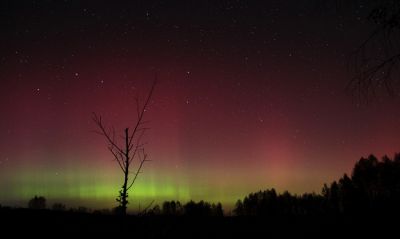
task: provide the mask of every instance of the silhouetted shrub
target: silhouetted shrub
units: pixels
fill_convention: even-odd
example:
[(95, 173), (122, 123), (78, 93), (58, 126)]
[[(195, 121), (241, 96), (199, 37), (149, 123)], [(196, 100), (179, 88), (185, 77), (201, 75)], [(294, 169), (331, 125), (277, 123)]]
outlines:
[(184, 215), (189, 216), (207, 216), (211, 215), (211, 205), (207, 202), (201, 201), (197, 203), (193, 201), (190, 201), (184, 205)]
[(52, 210), (59, 211), (65, 211), (66, 209), (66, 208), (65, 204), (59, 203), (54, 203), (52, 207)]
[(46, 207), (46, 199), (42, 196), (36, 196), (30, 200), (28, 204), (28, 208), (33, 209), (45, 209)]
[(112, 210), (112, 214), (119, 215), (125, 215), (125, 208), (121, 206), (116, 206), (118, 207), (114, 207)]
[(162, 206), (162, 214), (165, 215), (182, 215), (183, 213), (183, 209), (181, 203), (178, 201), (165, 201)]
[(76, 212), (81, 213), (89, 213), (90, 211), (90, 209), (86, 207), (82, 206), (79, 206), (76, 211)]
[(148, 209), (145, 215), (149, 216), (153, 216), (160, 215), (162, 214), (162, 212), (160, 208), (159, 205), (156, 205), (152, 208)]
[(101, 209), (99, 210), (95, 210), (94, 209), (93, 214), (98, 215), (110, 215), (111, 213), (112, 212), (108, 209)]

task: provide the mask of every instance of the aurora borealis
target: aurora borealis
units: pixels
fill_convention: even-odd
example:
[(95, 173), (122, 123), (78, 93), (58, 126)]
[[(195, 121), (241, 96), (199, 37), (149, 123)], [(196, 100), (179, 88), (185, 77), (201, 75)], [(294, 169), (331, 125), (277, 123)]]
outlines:
[(372, 153), (378, 156), (391, 155), (399, 151), (400, 116), (398, 99), (381, 96), (371, 104), (359, 104), (345, 89), (351, 74), (348, 70), (348, 54), (367, 36), (371, 29), (365, 19), (368, 9), (362, 4), (342, 11), (316, 10), (315, 1), (269, 1), (262, 3), (248, 3), (244, 1), (139, 1), (112, 3), (69, 1), (1, 1), (0, 6), (0, 204), (23, 206), (33, 195), (43, 195), (51, 202), (61, 201), (69, 206), (85, 206), (93, 208), (110, 208), (116, 205), (115, 199), (122, 182), (122, 175), (107, 149), (105, 140), (91, 131), (97, 128), (91, 120), (91, 112), (101, 113), (107, 126), (115, 126), (118, 132), (133, 124), (136, 115), (134, 96), (144, 97), (156, 73), (160, 80), (146, 116), (151, 129), (146, 135), (146, 149), (151, 160), (145, 167), (130, 195), (132, 210), (153, 200), (159, 203), (165, 200), (195, 200), (220, 201), (228, 207), (247, 193), (273, 187), (280, 191), (288, 190), (295, 193), (320, 192), (322, 185), (350, 172), (355, 161)]

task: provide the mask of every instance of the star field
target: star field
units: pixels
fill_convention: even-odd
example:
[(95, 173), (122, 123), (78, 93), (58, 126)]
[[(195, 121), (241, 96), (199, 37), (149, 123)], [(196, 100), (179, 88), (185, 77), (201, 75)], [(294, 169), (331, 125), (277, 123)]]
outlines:
[(135, 117), (135, 96), (143, 99), (156, 73), (160, 80), (146, 117), (151, 128), (146, 136), (147, 150), (152, 161), (145, 168), (132, 193), (133, 206), (154, 199), (160, 201), (169, 199), (221, 201), (228, 206), (247, 193), (271, 187), (296, 193), (320, 191), (322, 185), (349, 171), (356, 160), (371, 153), (378, 155), (393, 154), (398, 151), (400, 126), (397, 99), (380, 98), (374, 105), (359, 105), (345, 89), (351, 74), (348, 70), (348, 55), (372, 30), (364, 18), (369, 10), (365, 0), (343, 10), (335, 10), (318, 2), (274, 1), (251, 3), (244, 1), (159, 1), (106, 3), (98, 2), (92, 4), (75, 1), (27, 1), (22, 4), (4, 0), (0, 5), (1, 38), (0, 43), (0, 111), (0, 203), (22, 205), (29, 198), (38, 194), (73, 205), (87, 205), (93, 207), (112, 207), (122, 178), (102, 138), (92, 132), (96, 128), (91, 119), (92, 111), (101, 114), (108, 125), (120, 130), (133, 124)]

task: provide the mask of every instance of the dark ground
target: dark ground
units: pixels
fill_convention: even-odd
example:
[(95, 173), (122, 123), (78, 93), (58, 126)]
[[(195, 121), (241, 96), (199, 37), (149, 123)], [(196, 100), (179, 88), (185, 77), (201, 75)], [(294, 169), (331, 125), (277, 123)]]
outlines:
[(134, 216), (125, 217), (109, 215), (100, 215), (71, 212), (61, 212), (45, 210), (13, 209), (1, 208), (0, 213), (1, 231), (0, 238), (61, 238), (82, 237), (93, 238), (97, 237), (118, 238), (283, 238), (399, 238), (400, 219), (374, 215), (353, 217), (334, 216), (308, 216), (284, 218), (236, 217), (193, 217), (145, 216), (140, 217)]

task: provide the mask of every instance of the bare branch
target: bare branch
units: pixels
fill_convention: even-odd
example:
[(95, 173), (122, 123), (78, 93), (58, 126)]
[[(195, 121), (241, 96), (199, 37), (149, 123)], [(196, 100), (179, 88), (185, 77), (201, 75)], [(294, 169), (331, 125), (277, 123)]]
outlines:
[[(129, 161), (130, 164), (134, 159), (138, 150), (144, 146), (146, 144), (141, 143), (141, 139), (143, 136), (145, 132), (145, 130), (143, 130), (139, 136), (136, 141), (136, 145), (132, 156), (131, 157)], [(133, 147), (133, 145), (130, 146)], [(139, 132), (138, 130), (137, 132)], [(139, 156), (140, 158), (140, 155)]]
[(141, 109), (135, 126), (134, 129), (131, 134), (129, 144), (131, 143), (143, 119), (143, 117), (146, 111), (147, 106), (149, 105), (150, 99), (151, 99), (155, 88), (158, 81), (157, 75), (156, 75), (150, 90), (143, 106)]
[(390, 96), (394, 95), (393, 81), (392, 77), (395, 70), (399, 68), (400, 64), (400, 53), (398, 35), (400, 32), (400, 6), (397, 1), (379, 3), (374, 7), (367, 18), (368, 21), (373, 22), (376, 26), (374, 30), (360, 46), (355, 50), (353, 58), (353, 68), (355, 75), (349, 82), (347, 87), (353, 94), (357, 94), (363, 100), (368, 100), (371, 96), (375, 98), (377, 90), (384, 89)]
[(100, 131), (103, 136), (107, 139), (108, 143), (118, 150), (118, 151), (123, 152), (123, 150), (119, 147), (118, 146), (115, 142), (110, 136), (110, 135), (105, 129), (104, 125), (103, 125), (101, 116), (97, 116), (96, 113), (93, 113), (93, 115), (92, 120), (94, 121), (101, 131)]
[(141, 117), (140, 116), (140, 110), (139, 112), (140, 106), (138, 97), (135, 97), (136, 107), (137, 118)]
[(127, 190), (129, 190), (132, 186), (136, 180), (138, 176), (141, 172), (140, 170), (141, 170), (145, 162), (149, 160), (145, 160), (147, 159), (147, 154), (144, 153), (144, 150), (140, 150), (142, 151), (142, 156), (140, 156), (141, 154), (139, 153), (138, 155), (140, 159), (140, 162), (139, 167), (138, 167), (133, 179), (131, 183), (128, 187)]
[(148, 205), (148, 206), (145, 207), (142, 211), (137, 214), (140, 216), (144, 215), (148, 212), (147, 211), (152, 205), (155, 201), (156, 200), (152, 200)]
[(375, 95), (376, 88), (383, 86), (387, 92), (391, 95), (393, 94), (392, 90), (394, 89), (391, 87), (390, 80), (391, 74), (394, 69), (396, 65), (400, 63), (400, 53), (388, 58), (377, 64), (370, 67), (366, 67), (366, 69), (362, 70), (350, 81), (348, 86), (351, 91), (357, 90), (358, 94), (364, 95), (364, 97), (368, 97), (368, 95)]
[[(113, 155), (118, 164), (123, 172), (125, 173), (125, 168), (123, 167), (123, 163), (121, 163), (121, 161), (123, 162), (123, 160), (120, 156), (119, 158), (117, 153), (119, 153), (119, 152), (116, 153), (112, 147), (108, 147), (109, 150)], [(120, 154), (118, 155), (122, 156)]]

